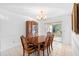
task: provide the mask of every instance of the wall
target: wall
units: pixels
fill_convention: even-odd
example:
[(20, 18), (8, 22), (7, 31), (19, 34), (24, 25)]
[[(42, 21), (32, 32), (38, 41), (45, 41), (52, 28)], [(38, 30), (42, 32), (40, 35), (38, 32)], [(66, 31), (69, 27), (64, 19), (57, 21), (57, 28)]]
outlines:
[[(1, 19), (0, 21), (0, 37), (1, 35)], [(0, 39), (0, 53), (1, 51), (1, 37)], [(1, 52), (0, 54), (1, 56)]]
[(75, 56), (79, 56), (79, 34), (77, 34), (73, 32), (72, 33), (72, 42), (73, 54)]
[(0, 36), (1, 46), (1, 51), (3, 51), (16, 46), (20, 44), (20, 36), (25, 33), (25, 32), (24, 28), (25, 30), (24, 24), (25, 26), (25, 22), (22, 16), (20, 16), (20, 15), (8, 12), (9, 11), (0, 10), (0, 15), (1, 13), (4, 17), (5, 18), (0, 18), (1, 24), (0, 29), (1, 27), (0, 34), (1, 32)]
[(68, 16), (65, 16), (62, 18), (63, 22), (63, 28), (62, 26), (63, 30), (63, 35), (62, 33), (63, 37), (63, 43), (67, 44), (71, 44), (72, 39), (71, 36), (72, 38), (71, 33), (72, 29), (71, 22), (71, 15), (66, 15)]

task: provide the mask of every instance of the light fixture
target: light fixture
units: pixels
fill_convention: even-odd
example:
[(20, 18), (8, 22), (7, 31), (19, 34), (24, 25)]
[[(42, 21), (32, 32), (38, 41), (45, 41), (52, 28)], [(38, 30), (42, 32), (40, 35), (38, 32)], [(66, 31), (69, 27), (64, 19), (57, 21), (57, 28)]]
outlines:
[(36, 19), (41, 21), (42, 20), (46, 20), (47, 18), (45, 11), (41, 10), (37, 16)]

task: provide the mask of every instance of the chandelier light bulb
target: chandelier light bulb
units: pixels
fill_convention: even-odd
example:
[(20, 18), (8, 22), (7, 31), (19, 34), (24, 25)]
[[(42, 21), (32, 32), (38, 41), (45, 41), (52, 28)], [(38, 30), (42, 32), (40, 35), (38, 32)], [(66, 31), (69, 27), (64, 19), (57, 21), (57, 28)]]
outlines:
[(44, 11), (42, 9), (39, 14), (38, 14), (36, 18), (38, 19), (36, 20), (46, 20), (47, 18), (47, 17)]

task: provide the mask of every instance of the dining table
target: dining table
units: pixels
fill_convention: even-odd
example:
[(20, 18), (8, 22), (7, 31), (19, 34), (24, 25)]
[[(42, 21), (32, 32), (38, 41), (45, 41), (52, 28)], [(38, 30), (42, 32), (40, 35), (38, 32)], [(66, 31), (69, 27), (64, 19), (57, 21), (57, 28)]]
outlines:
[[(41, 46), (40, 48), (41, 43), (45, 42), (46, 36), (44, 35), (40, 35), (42, 36), (38, 36), (38, 40), (37, 44), (38, 48), (37, 47), (38, 55), (40, 55), (40, 50)], [(31, 43), (35, 44), (34, 43), (33, 38), (32, 40), (31, 38)], [(32, 36), (32, 38), (34, 37), (36, 36)]]

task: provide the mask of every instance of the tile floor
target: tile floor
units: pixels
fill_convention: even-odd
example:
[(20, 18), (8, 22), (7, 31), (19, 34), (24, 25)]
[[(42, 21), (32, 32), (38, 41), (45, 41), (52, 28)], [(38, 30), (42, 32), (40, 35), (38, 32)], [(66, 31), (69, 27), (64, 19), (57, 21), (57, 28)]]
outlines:
[[(53, 47), (53, 51), (52, 49), (49, 55), (50, 56), (72, 56), (72, 47), (69, 45), (64, 44), (56, 41), (54, 41)], [(1, 52), (1, 56), (22, 56), (22, 47), (21, 46), (17, 46), (17, 47), (12, 48), (8, 50)], [(42, 56), (42, 52), (41, 51), (40, 56)], [(31, 54), (31, 56), (36, 56), (33, 54)], [(47, 56), (46, 52), (45, 55), (46, 56)], [(26, 55), (27, 57), (27, 54)]]

